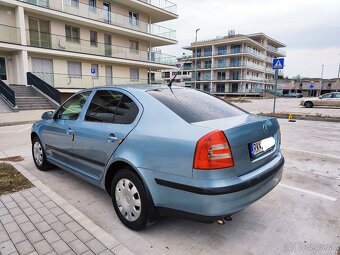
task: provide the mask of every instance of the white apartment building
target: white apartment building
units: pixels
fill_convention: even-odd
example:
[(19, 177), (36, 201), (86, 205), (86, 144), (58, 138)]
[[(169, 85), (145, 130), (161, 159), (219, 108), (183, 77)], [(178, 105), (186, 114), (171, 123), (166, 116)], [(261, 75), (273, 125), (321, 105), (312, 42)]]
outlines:
[(177, 5), (167, 0), (6, 0), (0, 0), (0, 79), (10, 87), (13, 84), (27, 85), (27, 74), (37, 77), (63, 93), (73, 93), (79, 89), (97, 86), (117, 84), (148, 83), (148, 76), (152, 71), (171, 68), (176, 62), (176, 57), (164, 54), (154, 47), (176, 44), (176, 35), (174, 30), (159, 25), (156, 23), (178, 18), (176, 11)]
[(271, 66), (274, 58), (286, 56), (285, 52), (280, 49), (286, 45), (262, 33), (250, 34), (248, 35), (236, 34), (232, 29), (227, 36), (209, 40), (194, 42), (189, 46), (184, 48), (193, 52), (191, 60), (193, 64), (192, 72), (194, 77), (190, 83), (191, 87), (219, 95), (236, 95), (240, 94), (255, 95), (259, 95), (266, 90), (272, 90), (275, 83), (274, 78), (275, 73)]
[(191, 61), (186, 61), (182, 58), (178, 58), (178, 61), (176, 65), (176, 69), (167, 69), (156, 73), (156, 81), (163, 83), (169, 83), (175, 76), (175, 78), (172, 84), (175, 86), (180, 86), (184, 87), (186, 86), (191, 87), (191, 85), (188, 86), (188, 81), (189, 83), (192, 79), (192, 72), (191, 74), (192, 65)]

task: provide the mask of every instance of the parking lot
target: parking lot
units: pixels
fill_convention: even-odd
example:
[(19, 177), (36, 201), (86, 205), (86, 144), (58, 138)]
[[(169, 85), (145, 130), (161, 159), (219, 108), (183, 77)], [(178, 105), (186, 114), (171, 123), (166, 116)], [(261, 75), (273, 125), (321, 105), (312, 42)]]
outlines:
[[(282, 150), (286, 160), (283, 179), (279, 185), (270, 193), (246, 209), (232, 216), (232, 220), (224, 225), (212, 224), (205, 224), (174, 218), (163, 218), (147, 229), (140, 232), (133, 232), (122, 225), (114, 212), (110, 198), (105, 192), (59, 169), (54, 169), (48, 172), (41, 172), (37, 170), (31, 158), (30, 131), (30, 125), (13, 126), (0, 128), (0, 157), (22, 155), (25, 159), (21, 164), (44, 183), (91, 219), (102, 228), (124, 244), (128, 249), (137, 254), (270, 254), (336, 254), (336, 250), (340, 245), (340, 123), (301, 121), (290, 123), (286, 120), (279, 120), (282, 133)], [(284, 99), (293, 102), (295, 99)]]

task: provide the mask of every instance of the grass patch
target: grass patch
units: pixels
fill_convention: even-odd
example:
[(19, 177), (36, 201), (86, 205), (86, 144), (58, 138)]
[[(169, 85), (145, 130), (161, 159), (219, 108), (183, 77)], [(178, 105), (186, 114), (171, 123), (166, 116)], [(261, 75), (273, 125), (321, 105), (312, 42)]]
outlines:
[(11, 165), (6, 163), (0, 163), (0, 196), (19, 191), (33, 187), (33, 184), (30, 182), (20, 173)]

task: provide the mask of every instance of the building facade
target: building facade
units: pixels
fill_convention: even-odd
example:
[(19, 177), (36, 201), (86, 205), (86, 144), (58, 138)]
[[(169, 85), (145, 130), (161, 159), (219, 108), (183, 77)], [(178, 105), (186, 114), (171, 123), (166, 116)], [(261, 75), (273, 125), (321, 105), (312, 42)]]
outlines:
[(31, 73), (62, 92), (66, 93), (89, 87), (116, 84), (149, 83), (149, 73), (155, 70), (167, 69), (176, 64), (176, 57), (164, 54), (154, 47), (176, 44), (176, 35), (174, 30), (157, 25), (157, 23), (177, 18), (176, 5), (166, 0), (32, 0), (0, 0), (0, 79), (8, 85), (14, 84), (27, 85), (27, 73)]
[(191, 71), (193, 74), (192, 82), (189, 82), (192, 88), (200, 89), (218, 95), (238, 95), (242, 94), (255, 95), (259, 95), (266, 90), (272, 90), (275, 83), (274, 78), (274, 71), (272, 68), (272, 63), (274, 58), (286, 56), (285, 52), (280, 49), (286, 45), (262, 33), (246, 35), (237, 34), (233, 31), (229, 31), (228, 36), (204, 41), (194, 42), (189, 46), (183, 48), (193, 52), (191, 60), (193, 64)]
[(168, 83), (176, 76), (172, 84), (175, 86), (190, 87), (191, 87), (190, 83), (192, 79), (192, 75), (191, 68), (192, 70), (192, 65), (191, 61), (188, 61), (182, 58), (178, 58), (177, 64), (176, 65), (176, 69), (167, 69), (156, 73), (156, 82), (161, 83)]
[(287, 79), (279, 80), (278, 85), (278, 89), (284, 94), (291, 92), (300, 93), (305, 97), (316, 97), (326, 93), (335, 92), (340, 91), (340, 78), (326, 79), (322, 79), (322, 83), (320, 78), (300, 78), (298, 79)]

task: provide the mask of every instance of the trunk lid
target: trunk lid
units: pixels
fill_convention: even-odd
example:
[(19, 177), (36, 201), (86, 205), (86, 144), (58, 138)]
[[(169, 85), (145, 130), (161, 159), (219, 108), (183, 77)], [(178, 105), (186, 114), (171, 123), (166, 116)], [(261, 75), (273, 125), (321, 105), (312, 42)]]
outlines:
[[(237, 176), (242, 176), (264, 165), (272, 160), (279, 151), (278, 133), (279, 127), (278, 121), (274, 118), (263, 117), (254, 115), (245, 114), (243, 115), (220, 119), (206, 121), (193, 123), (191, 124), (198, 126), (221, 130), (225, 133), (230, 145), (234, 162), (234, 168)], [(250, 144), (260, 141), (269, 137), (273, 137), (275, 141), (275, 146), (254, 159), (251, 155)]]

